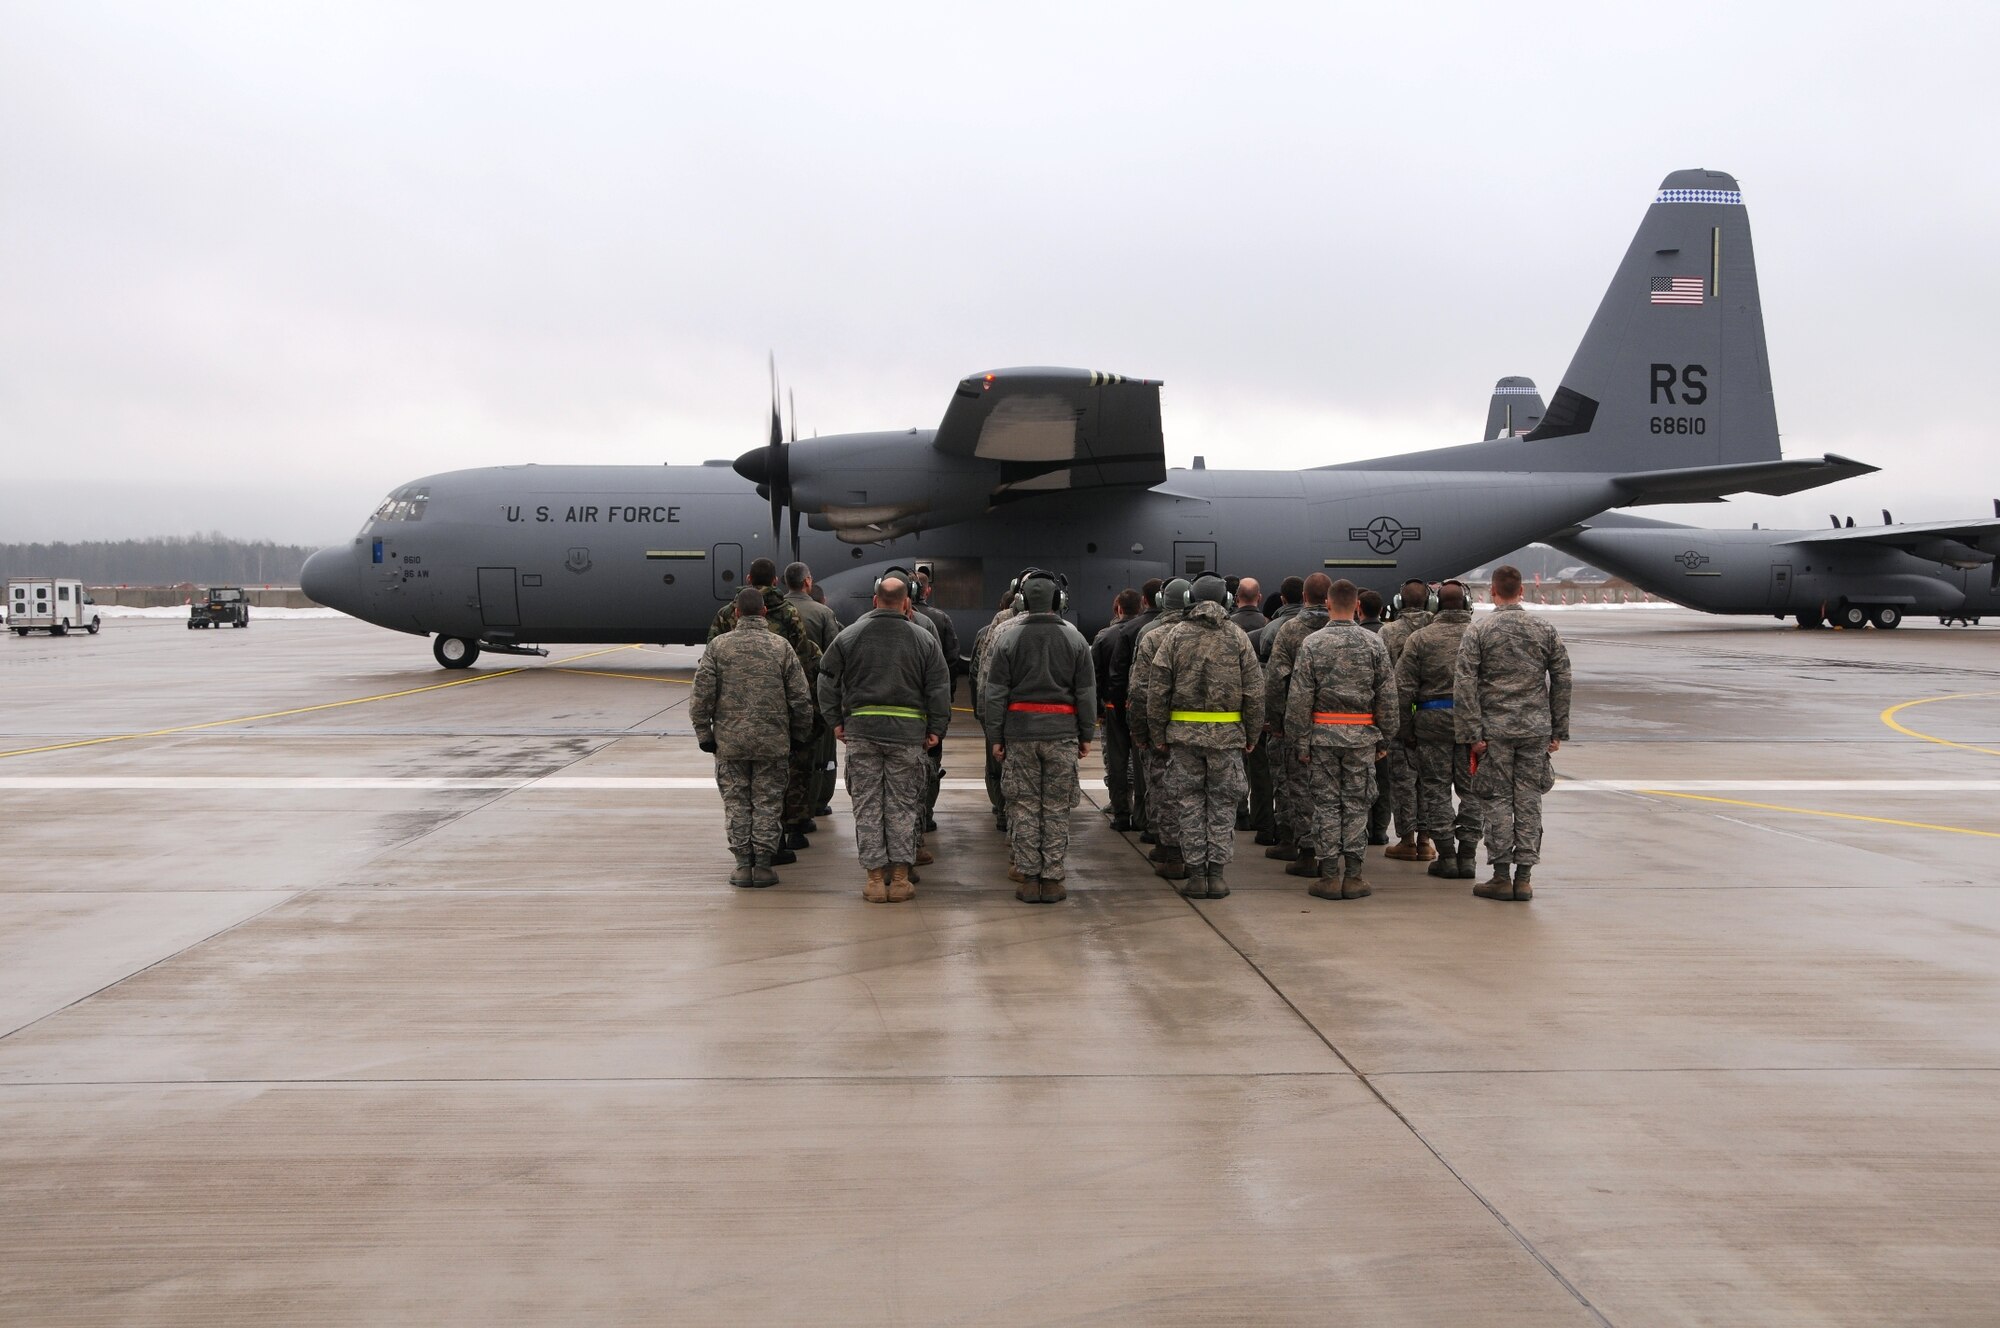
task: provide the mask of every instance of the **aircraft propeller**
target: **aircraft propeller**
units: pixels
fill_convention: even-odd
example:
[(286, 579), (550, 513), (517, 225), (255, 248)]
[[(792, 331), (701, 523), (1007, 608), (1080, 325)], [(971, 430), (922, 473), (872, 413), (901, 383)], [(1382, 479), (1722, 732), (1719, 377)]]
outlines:
[[(766, 446), (743, 454), (732, 465), (737, 473), (757, 486), (759, 494), (768, 498), (770, 504), (774, 550), (778, 547), (787, 509), (791, 508), (793, 495), (789, 472), (788, 448), (781, 414), (779, 385), (774, 354), (770, 357), (771, 396), (769, 436)], [(791, 509), (790, 526), (792, 559), (797, 560), (799, 552), (799, 513)], [(796, 413), (794, 400), (792, 442), (796, 443)]]

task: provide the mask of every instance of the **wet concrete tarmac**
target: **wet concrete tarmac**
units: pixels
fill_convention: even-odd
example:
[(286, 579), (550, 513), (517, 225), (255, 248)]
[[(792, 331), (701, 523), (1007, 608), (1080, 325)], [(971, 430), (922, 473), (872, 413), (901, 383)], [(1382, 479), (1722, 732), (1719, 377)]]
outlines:
[[(1177, 899), (1088, 805), (1078, 810), (1069, 904), (1017, 905), (980, 791), (951, 787), (917, 901), (889, 908), (862, 903), (843, 806), (777, 890), (729, 890), (717, 799), (685, 718), (691, 651), (623, 648), (444, 674), (421, 642), (341, 620), (262, 624), (247, 633), (189, 634), (172, 623), (109, 621), (100, 637), (0, 641), (0, 1320), (28, 1323), (476, 1322), (1203, 1323), (1994, 1323), (2000, 1294), (2000, 1034), (2000, 630), (1817, 633), (1649, 609), (1557, 614), (1578, 666), (1577, 714), (1532, 905), (1493, 905), (1405, 863), (1372, 863), (1373, 899), (1317, 902), (1243, 840), (1227, 901)], [(976, 738), (960, 729), (947, 748), (953, 779), (978, 777)]]

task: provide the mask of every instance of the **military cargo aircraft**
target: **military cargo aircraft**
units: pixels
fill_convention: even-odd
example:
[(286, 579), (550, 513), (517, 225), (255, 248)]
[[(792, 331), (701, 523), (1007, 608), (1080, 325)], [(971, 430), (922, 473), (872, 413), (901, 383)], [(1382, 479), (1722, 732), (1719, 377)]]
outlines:
[(1855, 527), (1852, 518), (1819, 530), (1715, 530), (1672, 524), (1612, 511), (1551, 536), (1550, 544), (1628, 580), (1648, 592), (1688, 607), (1716, 614), (1791, 616), (1805, 629), (1826, 626), (1895, 628), (1908, 614), (1934, 615), (1944, 622), (1972, 622), (2000, 612), (2000, 500), (1993, 519), (1896, 525), (1885, 510), (1880, 526)]
[(539, 642), (696, 643), (755, 557), (804, 558), (843, 620), (864, 609), (877, 574), (892, 565), (929, 567), (941, 607), (987, 607), (1023, 564), (1063, 569), (1086, 630), (1106, 618), (1113, 593), (1152, 577), (1231, 569), (1275, 577), (1322, 568), (1388, 592), (1407, 577), (1445, 577), (1614, 506), (1719, 499), (1730, 493), (1788, 494), (1875, 469), (1838, 456), (1785, 460), (1780, 452), (1749, 222), (1734, 178), (1694, 169), (1670, 174), (1657, 191), (1545, 415), (1529, 430), (1477, 443), (1298, 471), (1166, 469), (1157, 381), (1072, 369), (1004, 369), (962, 379), (936, 428), (786, 440), (774, 385), (769, 442), (734, 461), (692, 466), (498, 466), (430, 476), (397, 488), (348, 545), (315, 553), (300, 579), (311, 598), (387, 628), (433, 637), (433, 655), (446, 668), (466, 667), (484, 651), (543, 654)]

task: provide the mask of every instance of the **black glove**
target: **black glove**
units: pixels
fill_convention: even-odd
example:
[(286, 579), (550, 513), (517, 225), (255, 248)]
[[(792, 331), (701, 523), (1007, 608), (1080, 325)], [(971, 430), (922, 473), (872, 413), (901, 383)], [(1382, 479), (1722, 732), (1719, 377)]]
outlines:
[(705, 753), (715, 754), (718, 749), (713, 735), (707, 736), (698, 736), (698, 748)]

